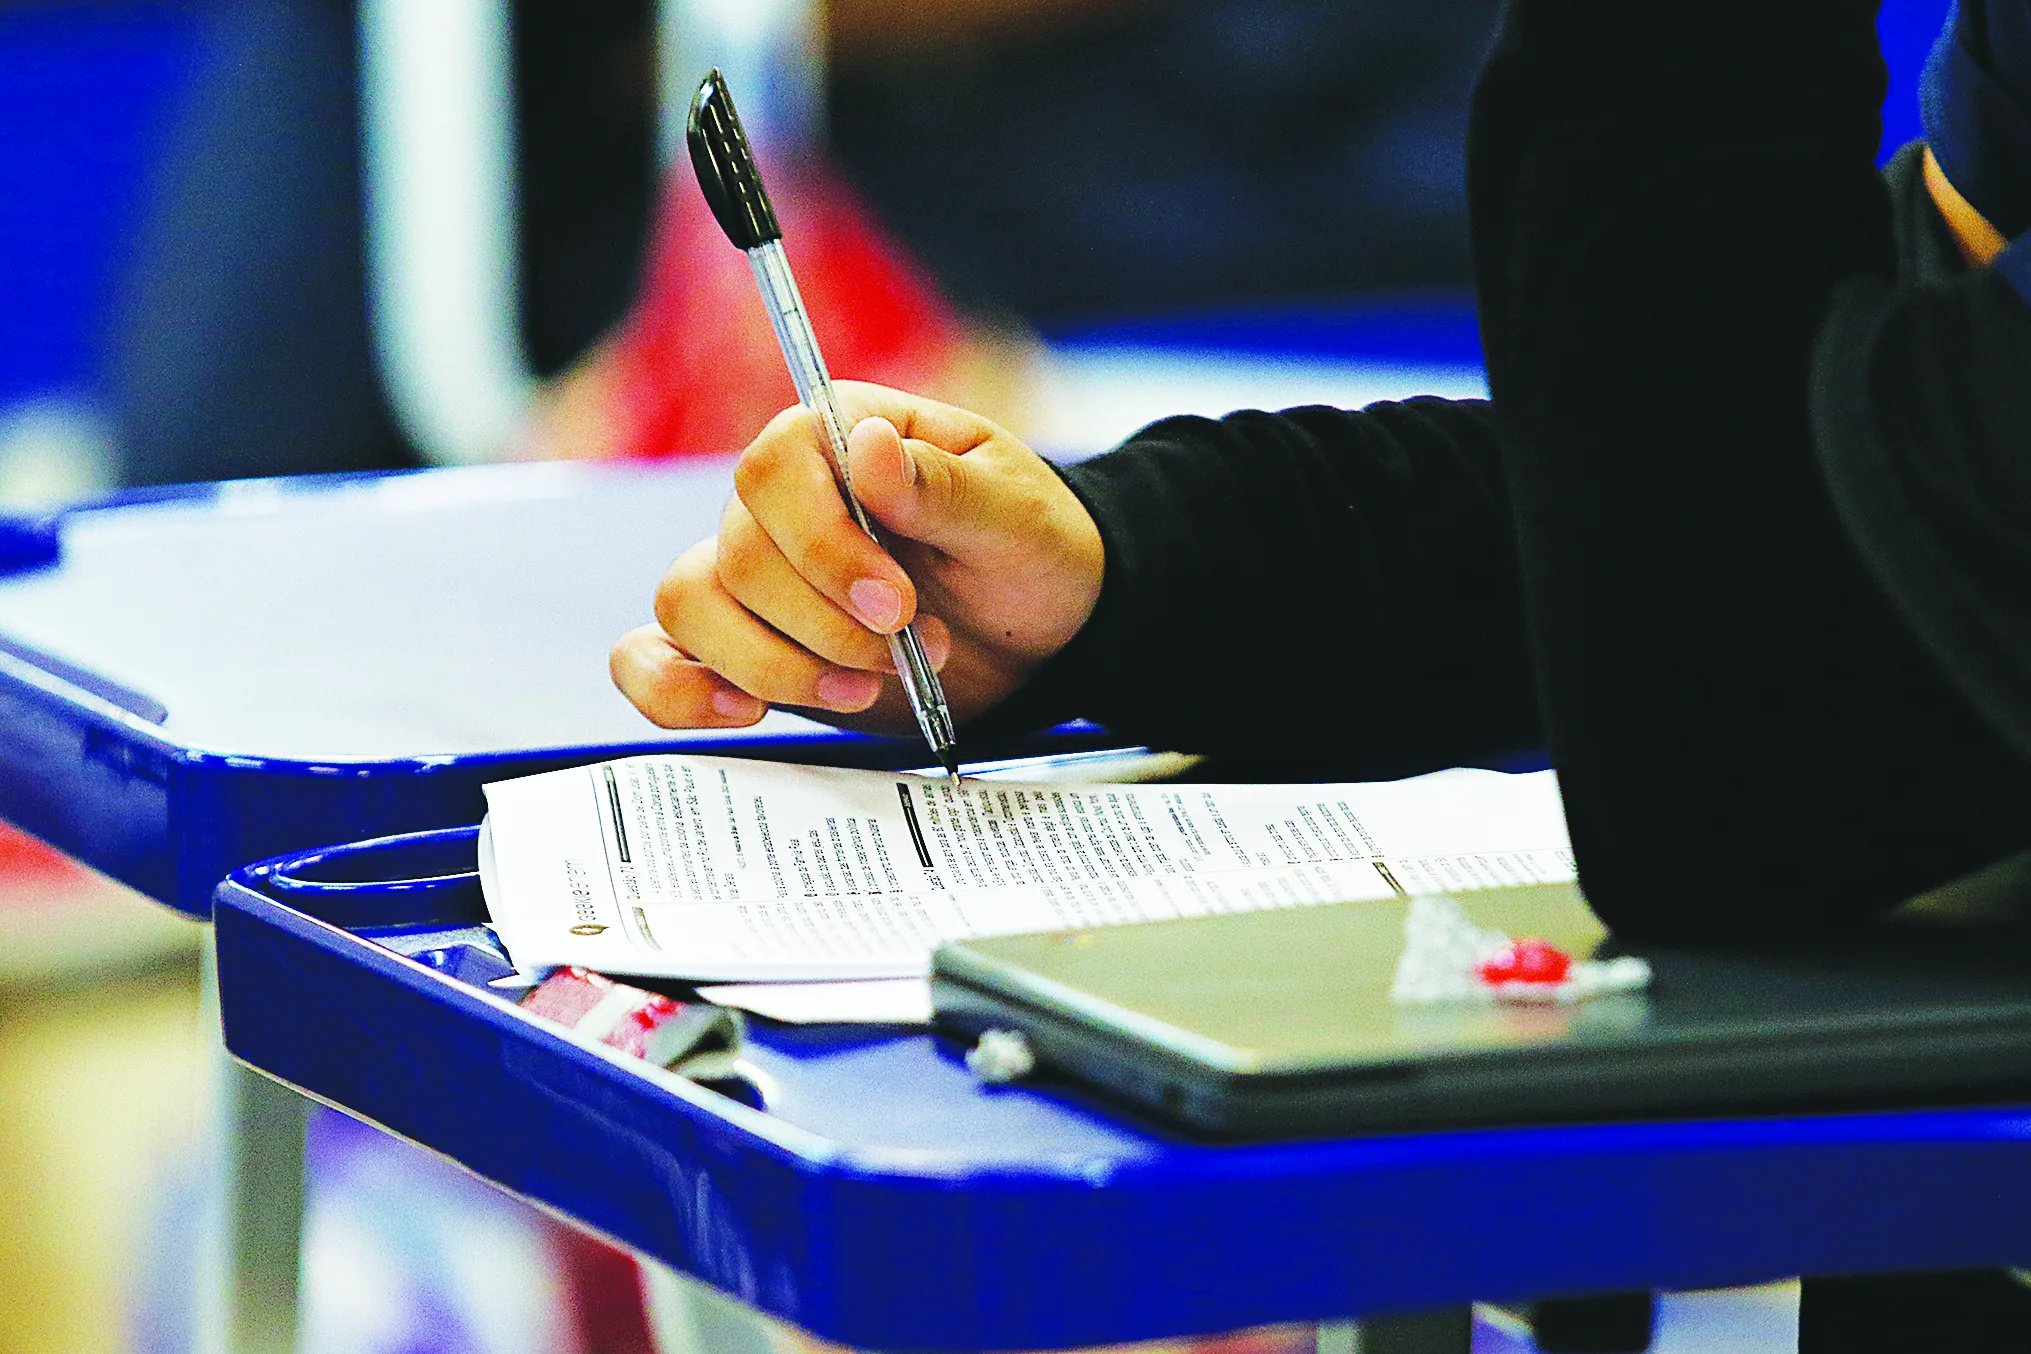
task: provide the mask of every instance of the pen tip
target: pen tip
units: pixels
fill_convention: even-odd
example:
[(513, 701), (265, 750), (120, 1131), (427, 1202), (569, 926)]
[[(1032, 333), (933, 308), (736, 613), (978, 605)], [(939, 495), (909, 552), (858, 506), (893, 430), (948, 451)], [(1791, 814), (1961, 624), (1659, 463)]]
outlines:
[(961, 780), (956, 754), (948, 749), (940, 750), (940, 761), (954, 784), (958, 785)]

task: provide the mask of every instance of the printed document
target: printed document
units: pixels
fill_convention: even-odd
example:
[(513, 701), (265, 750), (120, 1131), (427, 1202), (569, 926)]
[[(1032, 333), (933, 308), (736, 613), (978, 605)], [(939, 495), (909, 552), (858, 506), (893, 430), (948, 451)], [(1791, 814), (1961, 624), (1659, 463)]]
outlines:
[(1305, 785), (1081, 784), (963, 780), (697, 756), (633, 757), (489, 785), (481, 874), (494, 924), (520, 967), (574, 964), (612, 973), (723, 981), (921, 977), (942, 940), (1574, 878), (1554, 775), (1454, 770), (1397, 782)]

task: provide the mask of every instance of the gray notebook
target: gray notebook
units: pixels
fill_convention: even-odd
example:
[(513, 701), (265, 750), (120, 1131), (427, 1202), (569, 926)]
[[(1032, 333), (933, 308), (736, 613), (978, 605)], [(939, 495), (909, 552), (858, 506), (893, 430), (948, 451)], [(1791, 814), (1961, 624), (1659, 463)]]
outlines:
[[(1068, 1079), (1186, 1129), (1220, 1136), (1418, 1129), (1498, 1123), (2031, 1099), (2031, 930), (2009, 914), (2027, 872), (2020, 865), (1921, 902), (1889, 922), (1807, 953), (1640, 950), (1654, 973), (1649, 987), (1566, 1004), (1459, 1001), (1405, 1004), (1391, 999), (1410, 903), (1400, 899), (953, 943), (938, 950), (932, 977), (937, 1023), (964, 1040), (994, 1028), (1020, 1032), (1040, 1064), (1038, 1076)], [(1454, 894), (1460, 913), (1478, 927), (1545, 939), (1578, 959), (1615, 952), (1575, 888), (1546, 886)]]

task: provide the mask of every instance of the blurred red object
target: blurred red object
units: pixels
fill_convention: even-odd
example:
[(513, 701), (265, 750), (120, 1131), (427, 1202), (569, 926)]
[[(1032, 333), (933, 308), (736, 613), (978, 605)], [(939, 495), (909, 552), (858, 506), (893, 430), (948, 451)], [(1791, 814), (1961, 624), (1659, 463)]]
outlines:
[(570, 1323), (575, 1329), (581, 1354), (656, 1354), (657, 1349), (646, 1310), (639, 1266), (629, 1254), (565, 1224), (547, 1220), (549, 1245), (561, 1273)]
[(8, 824), (0, 823), (0, 883), (39, 884), (80, 882), (89, 876), (89, 872), (70, 858), (36, 838)]
[[(728, 241), (712, 217), (685, 161), (666, 180), (640, 296), (616, 337), (589, 359), (607, 368), (592, 379), (608, 395), (606, 454), (651, 458), (737, 451), (796, 397), (746, 257)], [(818, 161), (805, 159), (767, 166), (767, 178), (798, 284), (832, 376), (920, 390), (938, 387), (960, 350), (960, 321), (932, 280), (876, 223), (846, 180)]]

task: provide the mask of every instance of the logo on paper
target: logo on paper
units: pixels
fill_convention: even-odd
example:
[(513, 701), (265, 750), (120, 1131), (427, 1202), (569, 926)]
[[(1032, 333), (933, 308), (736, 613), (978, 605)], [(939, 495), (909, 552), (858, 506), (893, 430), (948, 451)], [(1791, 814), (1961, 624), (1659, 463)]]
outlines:
[(567, 859), (563, 863), (567, 881), (572, 898), (572, 911), (578, 923), (570, 928), (570, 934), (582, 936), (596, 936), (610, 928), (597, 922), (597, 911), (592, 891), (589, 871), (583, 862)]

